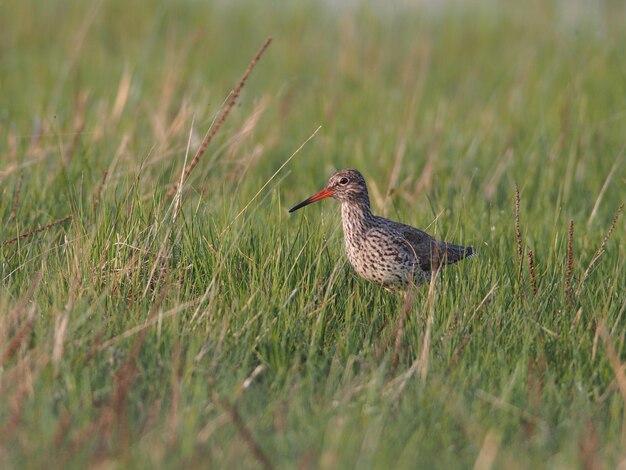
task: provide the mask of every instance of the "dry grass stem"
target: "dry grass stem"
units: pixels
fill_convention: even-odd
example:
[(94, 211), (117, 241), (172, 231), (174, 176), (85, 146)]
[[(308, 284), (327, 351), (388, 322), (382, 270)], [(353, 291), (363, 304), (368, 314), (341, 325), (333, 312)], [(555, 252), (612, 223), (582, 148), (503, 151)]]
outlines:
[(534, 415), (540, 414), (541, 407), (543, 386), (544, 386), (543, 379), (545, 371), (545, 362), (542, 357), (535, 359), (530, 359), (528, 363), (527, 374), (527, 389), (526, 394), (527, 400), (533, 414), (529, 419), (523, 419), (522, 425), (527, 438), (531, 438), (535, 431), (538, 423)]
[[(32, 280), (28, 289), (20, 298), (17, 305), (11, 313), (5, 314), (0, 316), (0, 344), (6, 344), (11, 328), (16, 329), (19, 323), (20, 318), (23, 318), (23, 314), (26, 310), (27, 306), (31, 303), (33, 297), (39, 286), (42, 276), (42, 272), (40, 271), (34, 275)], [(2, 366), (2, 356), (0, 356), (0, 369)], [(27, 319), (30, 315), (26, 315)], [(3, 384), (0, 381), (0, 386)]]
[(21, 193), (23, 181), (23, 173), (20, 173), (15, 191), (12, 205), (12, 209), (9, 217), (8, 222), (9, 223), (15, 219), (17, 214), (17, 211), (19, 207)]
[(118, 90), (112, 110), (111, 114), (111, 118), (113, 121), (117, 121), (121, 115), (125, 107), (129, 97), (131, 88), (132, 80), (132, 74), (128, 67), (126, 67), (120, 79)]
[(474, 310), (474, 314), (481, 310), (484, 306), (488, 305), (491, 301), (491, 297), (493, 294), (498, 288), (498, 287), (497, 283), (494, 283), (488, 292), (478, 305)]
[(64, 160), (66, 164), (71, 161), (76, 151), (84, 130), (86, 121), (86, 111), (89, 94), (89, 91), (83, 91), (78, 94), (75, 108), (73, 137), (69, 147), (66, 150), (65, 156)]
[(97, 333), (93, 336), (92, 343), (89, 349), (85, 354), (83, 358), (84, 363), (89, 362), (101, 349), (102, 338), (106, 335), (106, 329), (102, 329)]
[(274, 467), (255, 439), (251, 432), (245, 424), (238, 411), (235, 406), (222, 399), (215, 395), (214, 399), (220, 403), (222, 407), (226, 410), (237, 429), (240, 435), (249, 448), (256, 459), (262, 467), (267, 470), (274, 468)]
[(574, 225), (574, 221), (570, 219), (568, 231), (567, 250), (567, 260), (565, 276), (565, 293), (568, 304), (571, 309), (573, 302), (572, 282), (573, 252), (573, 243)]
[(446, 102), (441, 100), (438, 106), (430, 141), (428, 145), (428, 156), (423, 168), (421, 170), (419, 179), (416, 183), (414, 189), (414, 195), (413, 200), (419, 194), (429, 191), (432, 186), (435, 172), (435, 165), (440, 154), (442, 141), (441, 137), (444, 125), (444, 117), (446, 113)]
[[(135, 381), (138, 369), (137, 358), (144, 344), (148, 331), (144, 328), (136, 337), (127, 355), (115, 371), (113, 376), (114, 390), (98, 420), (98, 424), (102, 432), (111, 440), (115, 439), (120, 446), (123, 453), (128, 452), (131, 440), (128, 413), (128, 395)], [(157, 314), (169, 290), (164, 288), (159, 297), (152, 306), (148, 315), (148, 320), (153, 319)]]
[(423, 384), (426, 380), (428, 371), (431, 340), (431, 331), (435, 313), (434, 308), (437, 293), (436, 288), (435, 289), (439, 270), (435, 270), (431, 276), (428, 295), (425, 305), (428, 313), (427, 321), (422, 343), (422, 349), (420, 355), (420, 377)]
[(18, 241), (48, 230), (53, 227), (64, 223), (72, 219), (72, 215), (68, 215), (49, 224), (29, 231), (19, 235), (16, 237), (5, 241), (1, 244), (4, 246), (12, 244)]
[(602, 255), (604, 253), (606, 246), (619, 218), (624, 207), (624, 202), (618, 208), (613, 217), (612, 222), (605, 236), (602, 241), (600, 246), (596, 252), (592, 260), (581, 278), (579, 285), (577, 289), (577, 295), (581, 289), (583, 284), (588, 276), (592, 268)]
[(399, 377), (395, 379), (389, 384), (389, 388), (393, 387), (398, 381), (399, 383), (396, 389), (395, 393), (393, 394), (392, 401), (393, 405), (392, 410), (397, 411), (399, 404), (399, 402), (403, 395), (406, 387), (409, 381), (415, 374), (420, 367), (421, 362), (421, 358), (414, 359), (414, 361), (406, 372)]
[(621, 362), (618, 354), (612, 342), (607, 329), (605, 320), (601, 319), (597, 327), (597, 332), (599, 336), (605, 344), (605, 350), (609, 361), (616, 377), (617, 384), (618, 386), (624, 402), (626, 405), (626, 373)]
[(498, 158), (497, 163), (490, 178), (483, 184), (483, 189), (485, 196), (488, 201), (492, 201), (497, 189), (498, 185), (506, 171), (509, 167), (514, 158), (515, 154), (513, 147), (509, 146), (502, 157)]
[(515, 231), (517, 247), (517, 257), (520, 264), (520, 278), (521, 280), (522, 273), (521, 266), (523, 258), (523, 252), (522, 235), (520, 225), (520, 195), (519, 188), (516, 183), (515, 188), (514, 205), (515, 227)]
[(493, 430), (490, 430), (486, 435), (482, 446), (473, 467), (476, 470), (488, 470), (492, 468), (499, 449), (502, 438), (500, 434)]
[[(172, 218), (172, 224), (175, 224), (180, 204), (185, 171), (183, 170), (178, 184), (178, 188), (175, 195), (174, 200), (174, 206)], [(192, 120), (189, 132), (185, 155), (184, 164), (184, 168), (188, 167), (187, 166), (187, 162), (191, 145), (191, 142), (193, 134), (193, 130), (195, 119), (195, 115)]]
[(580, 466), (585, 470), (601, 470), (603, 467), (599, 458), (598, 451), (600, 450), (601, 446), (600, 440), (596, 429), (591, 418), (588, 418), (585, 428), (585, 432), (579, 439), (579, 458), (582, 465)]
[(451, 370), (456, 365), (459, 359), (462, 352), (471, 339), (471, 335), (467, 334), (463, 339), (453, 354), (448, 366)]
[(404, 156), (406, 152), (406, 138), (404, 135), (398, 140), (394, 158), (394, 163), (392, 167), (386, 192), (381, 210), (383, 216), (386, 216), (388, 211), (388, 205), (390, 198), (397, 186)]
[(144, 323), (131, 328), (123, 333), (99, 344), (97, 349), (102, 350), (107, 349), (110, 345), (144, 331), (151, 326), (159, 321), (162, 321), (183, 311), (195, 303), (197, 302), (193, 300), (175, 307), (157, 316), (150, 315), (149, 319)]
[(623, 412), (622, 439), (622, 446), (626, 445), (626, 417), (626, 373), (624, 369), (619, 356), (613, 344), (607, 329), (605, 319), (601, 319), (597, 327), (597, 335), (601, 337), (605, 345), (605, 351), (609, 362), (613, 370), (622, 399), (624, 408)]
[(4, 351), (2, 358), (2, 363), (3, 363), (9, 360), (13, 357), (20, 347), (29, 336), (33, 328), (34, 320), (35, 308), (32, 306), (28, 313), (28, 317), (20, 329), (16, 332)]
[(608, 174), (600, 191), (596, 199), (595, 203), (588, 220), (586, 225), (590, 226), (597, 213), (599, 207), (604, 195), (615, 172), (619, 165), (621, 156), (623, 155), (626, 146), (623, 146), (619, 156), (616, 160)]
[(69, 320), (69, 308), (65, 313), (56, 317), (55, 322), (54, 345), (52, 355), (52, 362), (57, 370), (62, 360)]
[(95, 208), (99, 205), (101, 194), (105, 183), (108, 176), (108, 170), (104, 170), (103, 176), (94, 193), (92, 199), (92, 206)]
[(67, 438), (68, 432), (72, 421), (70, 412), (66, 409), (58, 421), (53, 436), (54, 447), (59, 448), (64, 442)]
[(317, 133), (318, 133), (322, 126), (318, 126), (318, 128), (296, 149), (290, 157), (285, 160), (285, 161), (274, 173), (257, 192), (251, 199), (240, 211), (224, 230), (222, 233), (223, 234), (230, 229), (230, 228), (256, 199), (275, 177), (299, 152), (310, 140), (314, 138)]
[(181, 180), (174, 183), (167, 194), (168, 198), (174, 196), (181, 182), (185, 180), (198, 163), (213, 138), (225, 121), (234, 105), (242, 89), (252, 70), (272, 41), (272, 37), (268, 37), (251, 61), (237, 85), (231, 93), (223, 110), (214, 125), (207, 133), (204, 139), (191, 162), (185, 168)]
[(178, 436), (178, 430), (180, 423), (180, 406), (181, 398), (182, 370), (184, 365), (184, 361), (181, 361), (181, 349), (180, 342), (176, 341), (173, 346), (171, 358), (172, 367), (171, 374), (171, 394), (169, 414), (167, 418), (170, 438), (170, 445), (174, 445)]
[(399, 362), (400, 351), (404, 332), (404, 321), (410, 311), (414, 298), (413, 291), (415, 290), (409, 287), (405, 292), (404, 299), (401, 312), (399, 316), (396, 331), (396, 337), (393, 357), (392, 366), (392, 373), (395, 373)]
[(7, 161), (14, 161), (18, 154), (18, 138), (17, 134), (14, 130), (10, 130), (7, 134), (7, 149), (6, 156)]
[(67, 54), (67, 60), (63, 63), (58, 76), (51, 99), (48, 105), (47, 115), (54, 115), (62, 96), (62, 92), (66, 82), (72, 70), (75, 68), (81, 57), (81, 52), (86, 39), (95, 21), (99, 16), (99, 12), (104, 0), (97, 0), (89, 3), (90, 8), (86, 13), (82, 22), (71, 42), (72, 47)]

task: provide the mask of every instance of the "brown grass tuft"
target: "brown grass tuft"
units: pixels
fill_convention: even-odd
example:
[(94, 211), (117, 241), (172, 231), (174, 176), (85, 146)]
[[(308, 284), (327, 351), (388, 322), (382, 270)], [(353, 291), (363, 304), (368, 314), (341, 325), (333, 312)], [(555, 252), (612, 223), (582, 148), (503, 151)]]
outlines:
[(191, 162), (185, 168), (181, 179), (173, 183), (167, 194), (168, 197), (173, 197), (181, 183), (185, 181), (189, 175), (198, 163), (200, 159), (205, 152), (212, 139), (222, 126), (234, 105), (252, 70), (272, 41), (272, 37), (268, 37), (262, 46), (258, 51), (249, 64), (246, 70), (238, 83), (231, 93), (224, 108), (213, 126), (207, 133)]

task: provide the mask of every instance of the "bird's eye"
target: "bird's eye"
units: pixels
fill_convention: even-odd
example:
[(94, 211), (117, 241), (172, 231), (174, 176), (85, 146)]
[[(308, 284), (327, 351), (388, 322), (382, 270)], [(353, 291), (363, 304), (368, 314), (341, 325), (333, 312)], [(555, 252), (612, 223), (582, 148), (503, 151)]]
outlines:
[(348, 178), (344, 177), (340, 179), (339, 184), (344, 185), (346, 185), (348, 182)]

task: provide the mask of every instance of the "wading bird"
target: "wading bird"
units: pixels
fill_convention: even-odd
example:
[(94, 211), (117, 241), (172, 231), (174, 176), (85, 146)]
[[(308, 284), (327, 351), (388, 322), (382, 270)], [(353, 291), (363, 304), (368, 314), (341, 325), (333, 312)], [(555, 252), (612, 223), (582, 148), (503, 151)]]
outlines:
[(290, 213), (321, 199), (331, 197), (341, 202), (341, 210), (346, 254), (351, 264), (359, 276), (369, 281), (377, 283), (390, 290), (402, 289), (411, 284), (419, 284), (430, 279), (432, 273), (441, 267), (475, 255), (473, 247), (455, 245), (437, 240), (424, 231), (372, 214), (367, 187), (362, 174), (354, 169), (344, 169), (331, 175), (325, 188), (290, 209)]

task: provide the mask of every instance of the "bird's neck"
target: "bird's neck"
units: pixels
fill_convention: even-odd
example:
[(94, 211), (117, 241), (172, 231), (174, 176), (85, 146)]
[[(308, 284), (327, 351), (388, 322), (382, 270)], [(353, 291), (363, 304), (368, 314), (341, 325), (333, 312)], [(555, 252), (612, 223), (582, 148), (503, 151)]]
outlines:
[(371, 227), (374, 217), (370, 208), (369, 201), (344, 201), (341, 206), (344, 235), (347, 239), (354, 237), (364, 233)]

